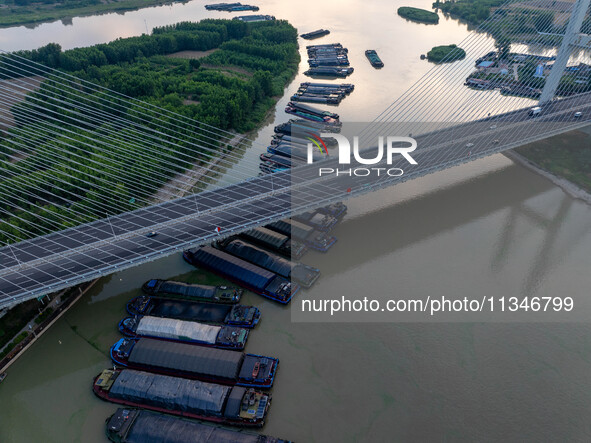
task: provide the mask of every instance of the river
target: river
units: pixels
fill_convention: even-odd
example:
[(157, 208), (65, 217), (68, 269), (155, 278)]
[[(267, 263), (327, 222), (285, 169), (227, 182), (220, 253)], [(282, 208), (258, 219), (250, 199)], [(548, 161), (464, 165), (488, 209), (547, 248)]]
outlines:
[[(297, 295), (291, 307), (283, 307), (249, 293), (242, 302), (259, 306), (264, 317), (249, 339), (247, 351), (280, 357), (281, 362), (265, 433), (301, 442), (354, 441), (589, 441), (591, 437), (591, 329), (586, 322), (555, 323), (495, 321), (476, 323), (373, 322), (361, 317), (358, 322), (300, 321), (298, 297), (314, 298), (328, 291), (350, 295), (391, 294), (407, 296), (431, 294), (467, 295), (571, 295), (586, 313), (591, 261), (591, 207), (572, 199), (545, 179), (498, 155), (348, 201), (349, 213), (334, 234), (340, 239), (328, 255), (309, 253), (303, 261), (318, 266), (324, 274), (313, 290)], [(109, 365), (108, 348), (119, 336), (115, 325), (124, 315), (124, 303), (139, 292), (138, 288), (146, 279), (179, 277), (195, 281), (217, 281), (185, 264), (179, 254), (104, 278), (11, 367), (0, 389), (0, 442), (105, 442), (104, 421), (116, 408), (95, 398), (91, 391), (92, 377)], [(331, 29), (330, 39), (347, 45), (355, 73), (350, 79), (357, 88), (337, 109), (346, 119), (372, 118), (431, 67), (417, 56), (438, 44), (460, 42), (469, 32), (465, 25), (444, 18), (437, 27), (410, 23), (394, 14), (401, 2), (315, 1), (288, 2), (259, 0), (260, 12), (288, 19), (303, 32), (322, 27)], [(72, 24), (51, 23), (32, 28), (0, 29), (0, 48), (9, 49), (31, 48), (55, 40), (65, 48), (96, 43), (144, 32), (146, 27), (228, 14), (205, 12), (202, 1), (71, 20)], [(284, 120), (285, 96), (244, 157), (255, 157), (277, 120)], [(363, 56), (363, 49), (376, 48), (387, 67), (374, 72)], [(287, 93), (303, 78), (299, 73)], [(229, 171), (222, 181), (233, 181)], [(427, 1), (413, 5), (427, 7)]]

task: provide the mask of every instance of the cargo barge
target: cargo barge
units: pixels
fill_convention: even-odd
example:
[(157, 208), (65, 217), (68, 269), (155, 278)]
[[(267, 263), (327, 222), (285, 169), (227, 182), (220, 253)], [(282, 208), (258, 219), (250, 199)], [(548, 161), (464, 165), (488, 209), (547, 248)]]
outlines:
[(307, 246), (302, 242), (285, 235), (264, 227), (260, 227), (242, 233), (237, 237), (242, 238), (276, 252), (288, 258), (299, 259), (307, 252)]
[(158, 296), (170, 296), (198, 301), (217, 303), (238, 303), (243, 293), (242, 289), (237, 287), (219, 286), (210, 286), (155, 279), (151, 279), (142, 285), (142, 290), (149, 295)]
[(328, 232), (332, 230), (338, 223), (338, 219), (328, 214), (315, 210), (311, 210), (298, 215), (293, 217), (292, 218), (305, 224), (311, 226), (319, 231), (324, 232)]
[(347, 206), (341, 202), (337, 202), (324, 207), (319, 208), (318, 211), (332, 216), (340, 220), (346, 213), (347, 209)]
[(367, 50), (366, 49), (365, 54), (369, 61), (371, 65), (375, 68), (380, 68), (384, 66), (384, 64), (380, 58), (375, 50)]
[(147, 337), (174, 341), (194, 343), (203, 346), (209, 346), (224, 349), (243, 350), (250, 332), (246, 329), (230, 326), (216, 326), (190, 321), (148, 316), (135, 316), (125, 318), (119, 322), (118, 328), (123, 335), (134, 338)]
[(318, 30), (302, 34), (300, 36), (305, 39), (312, 39), (319, 38), (326, 35), (330, 34), (330, 30), (320, 29)]
[(248, 16), (244, 16), (234, 17), (233, 20), (241, 21), (246, 22), (251, 22), (270, 21), (274, 21), (276, 17), (269, 15), (246, 15)]
[(218, 324), (223, 324), (251, 328), (257, 325), (261, 316), (260, 310), (256, 307), (240, 305), (223, 305), (217, 304), (196, 302), (187, 300), (179, 300), (145, 296), (138, 296), (130, 301), (126, 306), (127, 311), (131, 316), (142, 315), (146, 315), (158, 317)]
[[(308, 155), (308, 149), (300, 146), (295, 146), (290, 144), (284, 143), (274, 146), (272, 145), (267, 147), (267, 153), (282, 156), (298, 161), (306, 162)], [(327, 155), (325, 153), (321, 153), (317, 149), (312, 151), (312, 155), (313, 161), (317, 161), (322, 160), (327, 158)]]
[(117, 365), (133, 369), (189, 378), (210, 382), (250, 387), (267, 388), (272, 386), (279, 360), (275, 358), (228, 350), (149, 338), (141, 338), (137, 339), (123, 338), (116, 342), (110, 349), (110, 355), (113, 362)]
[(341, 48), (346, 51), (347, 51), (347, 49), (343, 47), (341, 43), (332, 43), (328, 44), (307, 45), (306, 50), (325, 48)]
[(315, 67), (311, 68), (304, 72), (305, 75), (312, 77), (324, 77), (345, 78), (350, 75), (354, 72), (354, 68), (350, 67)]
[(211, 443), (292, 443), (288, 441), (264, 435), (257, 434), (242, 430), (238, 431), (217, 426), (141, 409), (118, 408), (114, 414), (106, 420), (106, 435), (111, 442), (118, 443)]
[[(288, 135), (284, 134), (274, 135), (271, 141), (271, 145), (277, 145), (283, 143), (287, 143), (292, 145), (296, 145), (307, 149), (307, 146), (310, 142), (310, 138), (315, 134), (305, 133), (299, 133), (294, 135)], [(336, 140), (331, 137), (324, 140), (325, 145), (330, 146), (336, 145)], [(303, 138), (300, 136), (307, 136), (307, 138)]]
[(296, 93), (290, 97), (291, 102), (311, 103), (315, 104), (338, 105), (342, 101), (342, 97), (338, 96), (314, 94)]
[(309, 121), (301, 119), (292, 119), (288, 122), (277, 125), (274, 129), (275, 134), (282, 134), (289, 135), (296, 134), (301, 135), (313, 133), (318, 136), (323, 132), (331, 132), (336, 133), (340, 132), (340, 126), (330, 126)]
[(304, 119), (317, 122), (321, 122), (328, 125), (340, 125), (339, 116), (338, 114), (327, 111), (319, 110), (319, 109), (293, 102), (288, 102), (288, 103), (284, 111), (289, 114), (295, 115)]
[(328, 56), (324, 57), (315, 57), (308, 60), (309, 67), (319, 67), (321, 66), (326, 67), (330, 66), (341, 67), (346, 67), (350, 65), (349, 60), (346, 58), (335, 56)]
[(290, 158), (278, 155), (271, 154), (267, 153), (262, 153), (259, 158), (263, 162), (267, 164), (271, 164), (278, 167), (290, 168), (293, 166), (303, 165), (303, 162), (299, 162)]
[(352, 84), (343, 84), (321, 83), (308, 82), (304, 82), (300, 84), (300, 88), (318, 88), (335, 89), (343, 91), (347, 94), (349, 94), (354, 91), (355, 86)]
[(299, 286), (280, 276), (243, 260), (209, 246), (202, 246), (182, 252), (184, 259), (189, 263), (208, 270), (265, 297), (284, 304), (289, 303), (291, 299), (299, 290)]
[(304, 242), (308, 246), (320, 252), (327, 252), (336, 241), (336, 237), (329, 236), (325, 233), (319, 232), (310, 226), (294, 220), (287, 219), (275, 222), (266, 226), (270, 229), (285, 235), (293, 237)]
[(205, 5), (205, 10), (211, 10), (231, 12), (246, 11), (258, 11), (260, 7), (251, 5), (244, 5), (240, 3), (219, 3), (215, 4), (211, 4)]
[(253, 389), (236, 386), (233, 387), (128, 369), (105, 369), (93, 381), (93, 391), (99, 398), (114, 403), (139, 408), (222, 424), (235, 426), (262, 427), (270, 404), (270, 395)]
[(264, 162), (259, 165), (259, 168), (261, 172), (259, 175), (270, 174), (282, 171), (288, 170), (292, 167), (288, 166), (284, 166), (269, 162)]
[(320, 276), (320, 270), (301, 263), (296, 263), (241, 240), (237, 239), (229, 239), (216, 244), (220, 249), (228, 253), (275, 273), (286, 278), (294, 280), (307, 289), (313, 285)]

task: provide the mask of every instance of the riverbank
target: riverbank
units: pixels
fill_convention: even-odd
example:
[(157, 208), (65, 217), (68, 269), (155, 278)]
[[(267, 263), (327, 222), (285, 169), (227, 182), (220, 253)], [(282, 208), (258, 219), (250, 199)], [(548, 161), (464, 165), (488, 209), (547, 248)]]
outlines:
[[(4, 358), (0, 359), (0, 372), (6, 370), (15, 362), (57, 321), (89, 290), (100, 280), (98, 279), (79, 286), (70, 288), (63, 291), (54, 298), (50, 304), (48, 304), (38, 318), (43, 319), (35, 328), (31, 327), (34, 321), (36, 323), (34, 318), (20, 331), (17, 337), (21, 334), (26, 333), (25, 338), (14, 347)], [(80, 292), (74, 296), (73, 291)], [(44, 317), (45, 312), (50, 314)]]
[(591, 157), (590, 128), (584, 128), (535, 142), (518, 148), (508, 153), (508, 157), (533, 170), (548, 179), (561, 188), (569, 195), (591, 205), (591, 176), (589, 166)]
[(81, 1), (75, 6), (69, 6), (61, 3), (48, 5), (35, 4), (34, 6), (6, 6), (0, 9), (4, 13), (0, 15), (0, 27), (8, 27), (24, 25), (36, 25), (44, 22), (55, 21), (59, 20), (65, 22), (75, 17), (106, 14), (106, 13), (138, 10), (146, 7), (177, 3), (186, 3), (190, 0), (116, 0), (108, 2), (103, 2), (96, 4), (88, 4), (89, 2)]
[(562, 189), (567, 194), (571, 197), (582, 201), (590, 205), (591, 205), (591, 194), (584, 189), (578, 186), (574, 183), (562, 177), (556, 175), (544, 169), (537, 164), (517, 152), (512, 150), (504, 153), (506, 157), (519, 164), (551, 181), (554, 184)]

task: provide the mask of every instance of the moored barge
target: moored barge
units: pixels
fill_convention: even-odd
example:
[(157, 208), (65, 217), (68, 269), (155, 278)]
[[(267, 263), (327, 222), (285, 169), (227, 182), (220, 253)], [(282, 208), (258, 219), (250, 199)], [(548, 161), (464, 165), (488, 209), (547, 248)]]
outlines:
[(292, 297), (298, 292), (299, 288), (297, 284), (293, 283), (281, 276), (226, 253), (209, 246), (201, 246), (183, 252), (184, 259), (195, 266), (206, 269), (219, 275), (254, 292), (266, 297), (284, 304), (289, 303)]
[(319, 208), (318, 211), (332, 216), (338, 219), (340, 219), (345, 215), (347, 210), (347, 206), (341, 202), (337, 202), (324, 207)]
[(135, 407), (228, 425), (262, 427), (270, 404), (270, 395), (253, 389), (236, 386), (233, 387), (128, 369), (105, 369), (94, 379), (93, 392), (101, 399), (118, 404)]
[(233, 18), (233, 20), (241, 21), (246, 22), (251, 22), (270, 21), (274, 21), (276, 17), (269, 15), (248, 15), (246, 16), (241, 16)]
[(110, 349), (111, 358), (116, 365), (139, 370), (189, 378), (210, 382), (250, 387), (268, 388), (272, 386), (279, 361), (275, 358), (228, 350), (193, 345), (187, 343), (173, 342), (149, 338), (141, 338), (137, 339), (123, 338), (116, 342)]
[(285, 235), (263, 227), (259, 227), (239, 234), (239, 237), (277, 252), (286, 257), (293, 257), (295, 260), (301, 258), (306, 252), (308, 248), (304, 243)]
[(119, 408), (106, 422), (106, 435), (112, 443), (154, 443), (158, 442), (177, 443), (292, 443), (288, 441), (264, 435), (257, 434), (242, 430), (238, 431), (217, 426), (198, 422), (142, 409)]
[(284, 277), (295, 280), (304, 287), (309, 288), (320, 277), (320, 270), (300, 263), (295, 263), (287, 259), (238, 239), (229, 239), (229, 241), (223, 241), (217, 244), (222, 250), (266, 269)]
[(305, 39), (312, 39), (319, 38), (326, 35), (330, 34), (330, 30), (320, 29), (318, 30), (302, 34), (300, 36)]
[(295, 216), (292, 218), (306, 224), (320, 231), (324, 232), (328, 232), (332, 230), (338, 223), (338, 219), (328, 214), (322, 212), (318, 210), (311, 210)]
[(336, 238), (325, 233), (317, 231), (312, 227), (295, 220), (285, 219), (267, 225), (268, 228), (285, 235), (294, 237), (299, 240), (303, 241), (306, 245), (321, 252), (327, 252), (336, 241)]
[[(270, 154), (282, 156), (292, 159), (292, 160), (304, 162), (308, 159), (308, 149), (303, 147), (300, 145), (294, 145), (287, 143), (281, 143), (277, 145), (271, 145), (267, 147), (267, 152)], [(311, 154), (314, 161), (326, 159), (327, 155), (315, 149)]]
[(249, 334), (247, 329), (230, 326), (216, 326), (190, 321), (171, 319), (149, 316), (136, 316), (134, 317), (127, 317), (120, 321), (118, 328), (123, 335), (130, 337), (148, 337), (174, 341), (187, 342), (224, 349), (243, 350), (245, 346)]
[(306, 75), (312, 77), (325, 77), (344, 78), (350, 75), (354, 72), (354, 68), (350, 67), (312, 67), (303, 73)]
[(156, 279), (151, 279), (142, 285), (142, 290), (148, 294), (158, 296), (171, 296), (179, 298), (184, 298), (199, 301), (218, 303), (238, 303), (243, 293), (242, 289), (237, 287), (221, 286), (211, 286)]
[(179, 300), (155, 297), (143, 296), (138, 296), (130, 301), (126, 306), (127, 311), (131, 316), (142, 315), (148, 315), (158, 317), (168, 318), (217, 324), (223, 324), (251, 328), (255, 326), (259, 322), (261, 314), (257, 307), (240, 305), (222, 305), (210, 303), (204, 303), (185, 300)]
[(333, 125), (340, 126), (339, 115), (329, 111), (325, 111), (301, 104), (300, 103), (288, 102), (284, 112), (295, 115), (304, 119), (329, 125)]

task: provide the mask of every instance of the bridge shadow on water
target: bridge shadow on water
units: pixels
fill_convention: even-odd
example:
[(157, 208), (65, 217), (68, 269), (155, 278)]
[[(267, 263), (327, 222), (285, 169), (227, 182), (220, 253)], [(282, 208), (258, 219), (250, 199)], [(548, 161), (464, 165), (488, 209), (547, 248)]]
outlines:
[[(548, 180), (534, 175), (523, 181), (523, 175), (528, 172), (516, 164), (384, 207), (360, 217), (348, 217), (334, 232), (339, 241), (329, 255), (338, 254), (338, 260), (322, 259), (321, 269), (324, 276), (328, 277), (346, 272), (358, 266), (388, 255), (430, 238), (502, 211), (503, 224), (496, 223), (493, 229), (499, 226), (494, 249), (472, 253), (491, 255), (490, 266), (493, 273), (500, 274), (506, 266), (510, 256), (520, 249), (520, 240), (526, 240), (518, 222), (527, 222), (529, 231), (541, 232), (542, 239), (534, 249), (538, 251), (531, 258), (531, 263), (526, 266), (529, 270), (523, 276), (523, 295), (534, 294), (554, 263), (561, 262), (583, 236), (591, 231), (591, 222), (579, 224), (565, 233), (565, 222), (576, 203), (573, 198), (562, 192)], [(543, 195), (553, 191), (560, 192), (561, 196), (544, 199)], [(384, 197), (400, 188), (396, 187), (382, 192)], [(317, 258), (312, 255), (304, 258), (305, 262), (314, 262)], [(398, 186), (414, 186), (412, 181)]]

